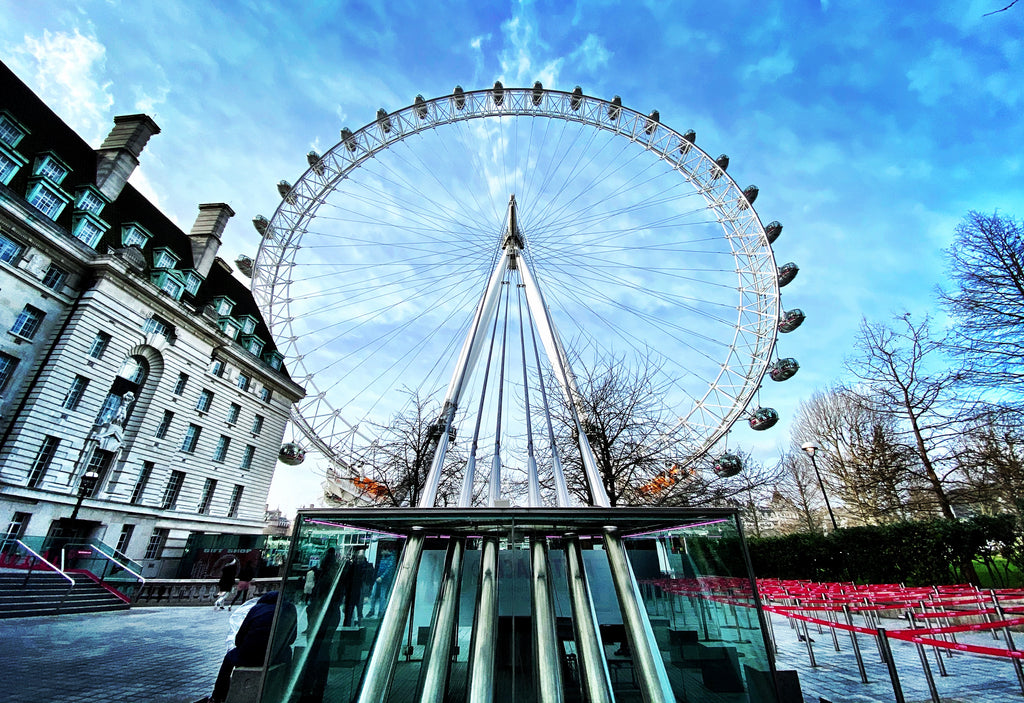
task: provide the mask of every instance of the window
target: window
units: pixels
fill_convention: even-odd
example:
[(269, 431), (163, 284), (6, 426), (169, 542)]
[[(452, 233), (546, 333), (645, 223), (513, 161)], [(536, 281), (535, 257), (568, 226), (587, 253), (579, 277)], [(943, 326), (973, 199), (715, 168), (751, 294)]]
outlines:
[(225, 460), (231, 440), (228, 436), (222, 435), (219, 438), (214, 454), (213, 459), (216, 462), (222, 462)]
[(227, 420), (228, 424), (233, 424), (237, 423), (239, 416), (241, 408), (239, 404), (233, 403), (229, 406), (229, 410), (227, 416)]
[(227, 517), (237, 517), (244, 488), (242, 485), (236, 484), (232, 491)]
[(257, 337), (253, 336), (245, 336), (242, 341), (246, 350), (258, 357), (262, 352), (265, 343)]
[(185, 288), (192, 296), (196, 295), (204, 279), (196, 272), (192, 270), (185, 272)]
[(214, 307), (216, 313), (220, 316), (226, 316), (230, 314), (234, 305), (234, 301), (229, 298), (222, 296), (217, 296), (210, 302)]
[(155, 528), (150, 538), (143, 558), (149, 560), (159, 558), (164, 548), (169, 532), (169, 528)]
[(76, 375), (63, 402), (63, 408), (70, 410), (76, 410), (84, 394), (90, 380), (82, 376)]
[(92, 484), (87, 494), (88, 498), (94, 496), (98, 491), (115, 456), (114, 452), (97, 448), (94, 450), (83, 475), (93, 471), (98, 476)]
[(171, 425), (174, 415), (173, 411), (165, 410), (161, 421), (156, 431), (155, 437), (159, 439), (164, 438), (167, 434)]
[(0, 233), (0, 261), (12, 264), (16, 264), (24, 252), (25, 246), (3, 233)]
[(125, 553), (127, 550), (136, 525), (130, 524), (125, 524), (122, 527), (115, 549), (115, 553), (123, 558)]
[(242, 333), (246, 335), (251, 335), (255, 330), (257, 323), (257, 319), (249, 315), (247, 315), (240, 318)]
[(272, 396), (272, 390), (266, 387), (263, 387), (260, 392), (259, 396), (262, 401), (266, 403), (270, 403)]
[(188, 453), (194, 453), (198, 443), (202, 428), (200, 426), (193, 424), (189, 424), (181, 449), (181, 451)]
[(153, 251), (153, 268), (158, 269), (169, 269), (174, 268), (180, 259), (167, 248), (158, 248)]
[(283, 356), (277, 352), (269, 352), (264, 355), (264, 360), (270, 367), (276, 370), (280, 370), (283, 363)]
[(100, 240), (108, 227), (103, 221), (88, 213), (80, 213), (73, 215), (72, 231), (72, 235), (76, 238), (92, 248), (96, 248)]
[(196, 407), (196, 410), (200, 412), (208, 412), (212, 403), (214, 395), (209, 389), (203, 389), (200, 394)]
[(70, 197), (43, 181), (35, 181), (32, 185), (26, 200), (32, 205), (41, 211), (44, 216), (55, 220), (69, 201)]
[(179, 299), (185, 288), (177, 272), (170, 270), (164, 270), (152, 275), (151, 280), (153, 284), (176, 300)]
[(61, 440), (57, 437), (46, 435), (36, 455), (31, 468), (28, 479), (28, 486), (32, 488), (36, 487), (40, 485), (55, 456)]
[(98, 216), (107, 203), (100, 195), (93, 191), (88, 189), (83, 189), (78, 194), (77, 207), (78, 209), (92, 214)]
[(221, 319), (218, 323), (220, 327), (230, 338), (235, 339), (238, 337), (241, 329), (237, 322), (232, 318), (226, 317)]
[(173, 393), (179, 396), (183, 394), (189, 379), (188, 375), (184, 373), (179, 373), (179, 374)]
[(88, 352), (88, 356), (97, 359), (101, 359), (112, 338), (110, 334), (103, 332), (97, 332)]
[(45, 154), (36, 162), (34, 174), (40, 176), (47, 178), (57, 185), (61, 184), (69, 173), (69, 168), (53, 154)]
[(256, 414), (253, 421), (251, 429), (252, 434), (256, 435), (260, 434), (263, 428), (264, 421), (264, 417), (258, 414)]
[(147, 334), (152, 334), (154, 333), (162, 335), (166, 337), (170, 335), (172, 327), (168, 322), (157, 316), (153, 315), (152, 317), (146, 319), (142, 328), (143, 332)]
[(135, 246), (140, 249), (144, 249), (152, 235), (136, 223), (130, 223), (122, 226), (122, 243), (124, 247)]
[(60, 291), (63, 287), (68, 277), (69, 272), (52, 263), (47, 267), (42, 280), (42, 284), (48, 288), (55, 291)]
[(236, 382), (238, 388), (246, 392), (250, 387), (251, 379), (249, 375), (243, 373), (239, 373)]
[(224, 373), (226, 366), (222, 360), (218, 359), (212, 362), (210, 369), (211, 374), (218, 377), (222, 377)]
[(172, 470), (161, 502), (161, 508), (167, 510), (174, 510), (186, 475), (183, 471)]
[(6, 353), (0, 352), (0, 394), (5, 390), (10, 380), (13, 376), (19, 361), (19, 359)]
[(256, 448), (254, 445), (246, 445), (240, 466), (240, 468), (245, 469), (251, 468)]
[(31, 513), (19, 512), (15, 511), (3, 537), (3, 547), (6, 548), (8, 542), (23, 539), (27, 528), (28, 523), (31, 517)]
[(22, 337), (26, 339), (32, 339), (37, 332), (45, 315), (45, 313), (27, 304), (17, 318), (10, 331), (11, 333)]
[(27, 159), (16, 153), (7, 153), (0, 147), (0, 184), (9, 185), (13, 177), (22, 166), (27, 163)]
[(21, 140), (28, 132), (22, 125), (9, 114), (5, 112), (0, 114), (0, 142), (1, 142), (12, 148), (16, 147)]
[(205, 482), (201, 498), (197, 510), (198, 514), (208, 514), (213, 495), (215, 491), (217, 482), (216, 480), (207, 478)]
[(141, 503), (144, 493), (154, 467), (154, 463), (146, 460), (136, 482), (130, 500), (131, 504), (136, 505)]

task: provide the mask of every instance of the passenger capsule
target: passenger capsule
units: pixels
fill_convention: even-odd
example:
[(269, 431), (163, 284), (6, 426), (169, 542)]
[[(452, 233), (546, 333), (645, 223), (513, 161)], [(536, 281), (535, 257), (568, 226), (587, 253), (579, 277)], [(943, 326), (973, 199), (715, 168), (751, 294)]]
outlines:
[(799, 369), (799, 364), (794, 358), (783, 358), (776, 361), (769, 370), (769, 375), (772, 380), (779, 382), (784, 381), (792, 377)]
[(784, 311), (779, 326), (779, 332), (786, 333), (796, 330), (804, 321), (806, 316), (800, 309), (796, 308), (789, 311)]
[(612, 121), (617, 121), (621, 113), (621, 108), (622, 102), (620, 96), (616, 95), (613, 98), (607, 110), (608, 118)]
[(739, 456), (732, 453), (726, 452), (716, 459), (713, 466), (713, 470), (716, 475), (722, 478), (726, 478), (737, 475), (742, 469), (742, 461)]
[(769, 244), (774, 243), (778, 238), (782, 232), (783, 226), (779, 221), (771, 221), (765, 228), (766, 237)]
[(454, 89), (453, 93), (455, 105), (458, 110), (464, 109), (465, 105), (465, 96), (463, 88), (458, 84)]
[(414, 101), (414, 108), (417, 115), (420, 119), (425, 119), (428, 114), (428, 106), (422, 95), (417, 95)]
[(538, 106), (542, 103), (544, 93), (542, 84), (540, 81), (536, 81), (533, 87), (531, 96), (532, 102), (534, 106)]
[(649, 115), (645, 125), (645, 132), (649, 135), (653, 134), (657, 127), (660, 121), (660, 114), (658, 110), (653, 110)]
[(284, 180), (278, 182), (277, 187), (279, 194), (282, 198), (287, 198), (291, 191), (292, 187), (290, 183)]
[(798, 265), (793, 262), (787, 262), (778, 268), (778, 284), (780, 287), (784, 287), (794, 280), (799, 270)]
[(235, 263), (240, 273), (249, 278), (252, 278), (253, 268), (253, 262), (250, 256), (244, 255), (240, 255), (235, 259)]
[(573, 111), (578, 110), (582, 102), (583, 94), (582, 88), (577, 85), (572, 92), (570, 102), (570, 106)]
[(496, 106), (501, 106), (503, 102), (504, 96), (504, 87), (500, 81), (496, 81), (493, 86), (492, 93), (493, 99)]
[(343, 128), (341, 131), (341, 138), (347, 149), (351, 152), (355, 152), (357, 148), (356, 140), (352, 132), (347, 128)]
[(755, 185), (749, 185), (743, 192), (743, 196), (745, 200), (747, 205), (753, 205), (759, 193), (759, 188)]
[(253, 225), (257, 232), (262, 236), (266, 235), (269, 225), (269, 220), (265, 216), (257, 215), (252, 220)]
[(729, 157), (725, 154), (721, 154), (715, 161), (716, 164), (723, 173), (726, 171), (729, 165)]
[(305, 460), (305, 450), (299, 445), (293, 442), (289, 442), (282, 445), (280, 449), (278, 458), (281, 463), (291, 466), (299, 465)]
[(323, 175), (325, 169), (320, 155), (315, 151), (310, 150), (306, 155), (307, 161), (309, 165), (315, 173)]
[(682, 155), (687, 154), (695, 143), (696, 138), (696, 134), (694, 130), (689, 130), (682, 135), (682, 140), (679, 146), (679, 150)]
[(377, 121), (381, 128), (381, 129), (385, 134), (390, 133), (392, 126), (390, 118), (387, 111), (383, 108), (377, 110)]
[(762, 431), (771, 428), (778, 422), (779, 418), (777, 411), (769, 407), (759, 407), (748, 420), (749, 425), (753, 430)]

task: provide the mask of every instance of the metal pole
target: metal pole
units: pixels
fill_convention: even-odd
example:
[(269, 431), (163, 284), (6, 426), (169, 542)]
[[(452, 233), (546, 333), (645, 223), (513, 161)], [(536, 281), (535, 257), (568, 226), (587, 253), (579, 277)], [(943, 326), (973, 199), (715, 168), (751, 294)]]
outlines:
[(610, 530), (606, 530), (604, 536), (605, 548), (635, 668), (645, 703), (674, 703), (675, 697), (655, 638), (624, 548), (620, 537)]
[(586, 577), (579, 540), (575, 534), (566, 537), (565, 548), (571, 605), (585, 700), (589, 703), (613, 703), (610, 676), (598, 629), (597, 618)]
[[(868, 678), (857, 638), (855, 631), (851, 629), (849, 632), (862, 683), (869, 683)], [(843, 609), (847, 623), (851, 628), (854, 626), (852, 617), (848, 605), (843, 605)]]
[(474, 620), (469, 663), (469, 675), (466, 700), (470, 703), (494, 703), (494, 671), (498, 623), (498, 586), (497, 582), (498, 560), (498, 541), (496, 537), (489, 536), (482, 539), (480, 578), (475, 616)]
[(813, 453), (809, 454), (823, 497), (825, 503), (835, 532), (838, 527), (834, 514), (827, 496), (822, 478), (817, 466), (815, 458)]
[[(1012, 659), (1018, 681), (1023, 693), (1024, 693), (1024, 671), (1022, 668), (1021, 660), (1017, 658)], [(1008, 650), (1016, 650), (1009, 627), (1004, 627), (1003, 631)], [(995, 609), (998, 620), (1005, 620), (1005, 615), (1003, 610), (996, 600)], [(992, 596), (995, 602), (995, 595), (993, 591)]]
[(923, 667), (926, 681), (933, 703), (941, 703), (941, 699), (937, 690), (924, 647), (921, 643), (916, 643), (917, 650)]
[(905, 699), (902, 690), (899, 678), (885, 628), (876, 628), (876, 636), (880, 651), (882, 652), (882, 657), (887, 666), (891, 682), (894, 692), (894, 697), (895, 703), (905, 703)]
[(813, 652), (812, 641), (806, 621), (800, 620), (798, 623), (798, 634), (800, 629), (804, 630), (802, 638), (804, 639), (809, 658), (810, 665), (813, 669), (818, 666)]
[(533, 535), (531, 539), (532, 583), (533, 658), (534, 662), (535, 687), (538, 703), (561, 703), (563, 699), (563, 687), (561, 671), (562, 653), (559, 645), (554, 608), (553, 594), (549, 576), (550, 572), (546, 539), (541, 535)]
[(425, 654), (419, 689), (420, 690), (419, 703), (440, 703), (444, 700), (449, 672), (453, 639), (457, 621), (460, 587), (465, 546), (465, 538), (454, 538), (450, 543), (447, 551), (444, 571), (436, 604), (430, 637)]
[(412, 599), (424, 542), (422, 534), (413, 534), (407, 538), (390, 597), (378, 630), (376, 641), (365, 670), (364, 681), (359, 693), (358, 703), (378, 703), (386, 698), (400, 650), (403, 631)]

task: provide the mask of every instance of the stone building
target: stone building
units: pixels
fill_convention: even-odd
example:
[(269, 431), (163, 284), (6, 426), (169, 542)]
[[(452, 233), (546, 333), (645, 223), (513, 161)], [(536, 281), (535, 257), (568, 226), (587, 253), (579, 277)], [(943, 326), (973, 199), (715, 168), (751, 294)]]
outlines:
[(0, 529), (6, 528), (8, 554), (14, 538), (101, 542), (140, 563), (145, 577), (171, 574), (190, 533), (260, 534), (264, 527), (265, 504), (291, 406), (304, 392), (288, 375), (248, 288), (217, 255), (225, 225), (234, 213), (226, 203), (201, 204), (193, 228), (186, 234), (127, 182), (149, 138), (161, 131), (147, 115), (121, 116), (98, 150), (85, 143), (4, 65), (0, 66)]

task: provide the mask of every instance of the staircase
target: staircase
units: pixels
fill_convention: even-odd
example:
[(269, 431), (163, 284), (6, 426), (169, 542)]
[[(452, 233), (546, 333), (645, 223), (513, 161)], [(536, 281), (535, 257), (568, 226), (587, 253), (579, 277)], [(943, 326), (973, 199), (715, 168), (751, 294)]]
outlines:
[(76, 585), (72, 588), (70, 582), (55, 572), (32, 571), (26, 582), (26, 571), (0, 571), (0, 619), (126, 610), (130, 607), (127, 602), (82, 573), (71, 573)]

